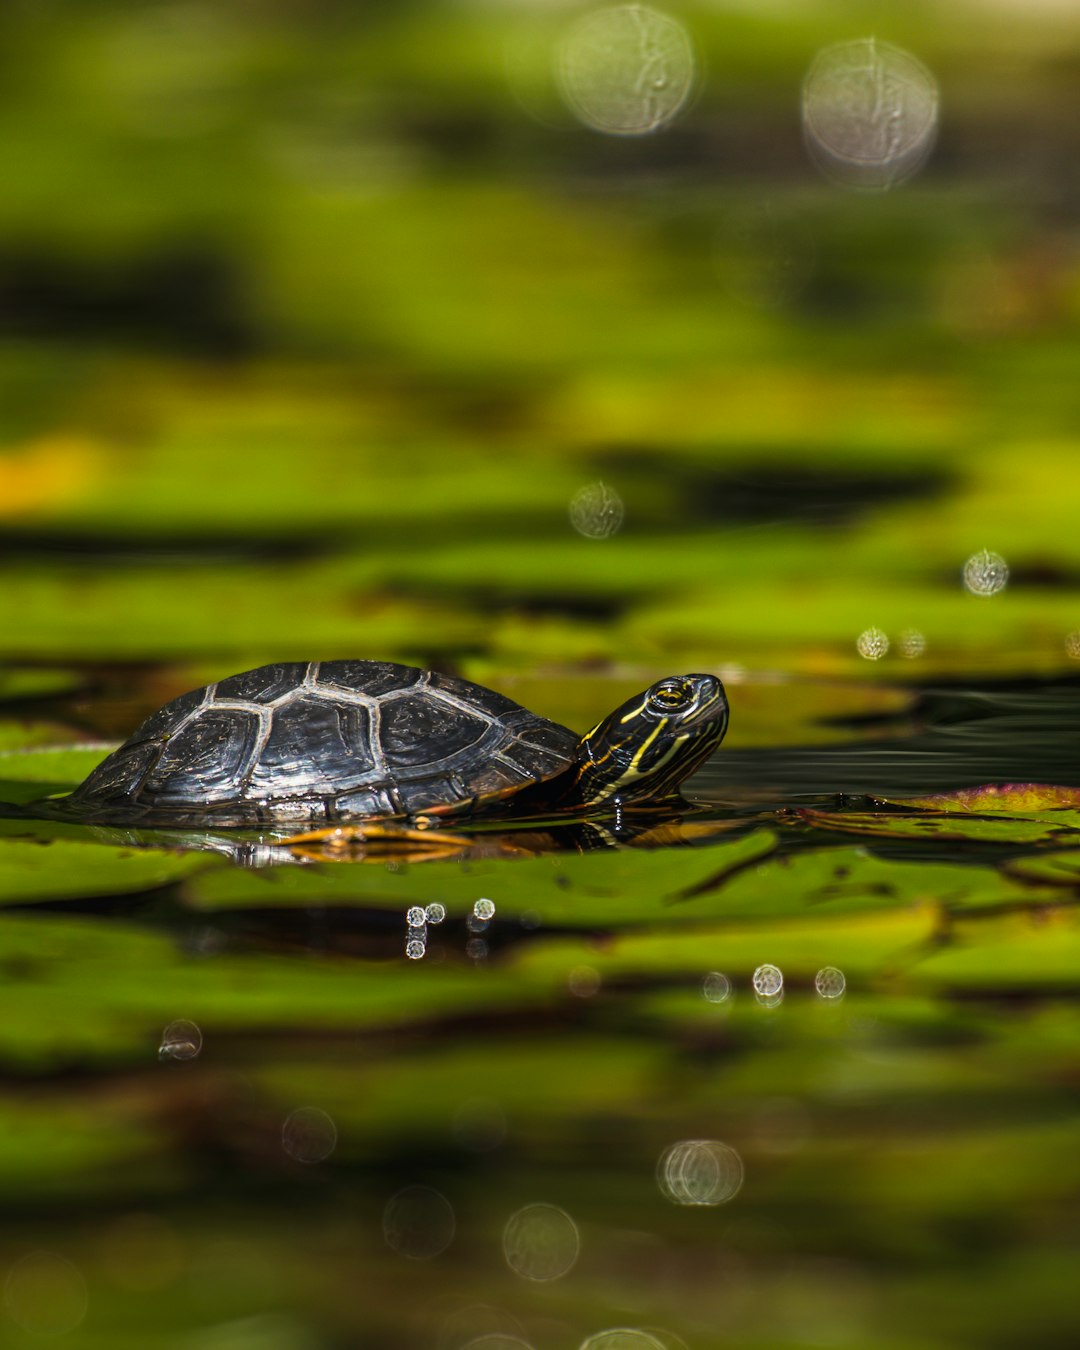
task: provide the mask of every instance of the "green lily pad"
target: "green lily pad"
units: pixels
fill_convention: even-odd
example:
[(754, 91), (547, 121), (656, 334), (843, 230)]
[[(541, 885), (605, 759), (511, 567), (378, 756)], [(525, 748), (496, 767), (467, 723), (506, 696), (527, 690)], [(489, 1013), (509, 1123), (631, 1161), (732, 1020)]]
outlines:
[(915, 975), (921, 985), (947, 991), (981, 993), (990, 998), (997, 994), (1022, 992), (1032, 996), (1055, 997), (1065, 993), (1073, 998), (1080, 989), (1080, 918), (1071, 906), (1036, 922), (1020, 917), (1002, 920), (992, 926), (980, 924), (977, 943), (963, 930), (956, 941), (927, 955)]
[(99, 896), (135, 894), (162, 886), (215, 864), (213, 860), (198, 854), (179, 855), (140, 849), (124, 849), (62, 839), (38, 839), (29, 841), (0, 837), (0, 904), (24, 904), (35, 901), (77, 899)]
[(109, 752), (107, 747), (57, 746), (39, 746), (0, 753), (0, 814), (5, 803), (22, 806), (69, 791), (85, 778)]
[[(193, 658), (265, 651), (268, 659), (311, 659), (312, 654), (405, 656), (417, 650), (422, 633), (424, 649), (454, 649), (477, 640), (483, 622), (460, 607), (380, 594), (344, 584), (339, 571), (325, 566), (296, 564), (170, 569), (66, 569), (53, 565), (0, 572), (0, 653), (19, 656), (66, 653), (89, 658)], [(282, 616), (288, 613), (287, 643), (282, 643)], [(256, 597), (272, 596), (272, 604), (254, 603)]]
[[(208, 910), (246, 906), (353, 905), (395, 911), (404, 916), (409, 907), (440, 901), (452, 918), (465, 918), (480, 897), (494, 902), (496, 918), (561, 927), (617, 927), (679, 923), (696, 916), (672, 906), (673, 897), (712, 874), (718, 865), (736, 865), (772, 850), (771, 835), (761, 831), (746, 838), (702, 849), (601, 851), (595, 854), (555, 854), (523, 859), (480, 859), (448, 864), (332, 864), (259, 870), (221, 869), (195, 876), (184, 887), (185, 901), (194, 908)], [(711, 912), (706, 902), (698, 912)]]
[(0, 700), (11, 701), (51, 696), (69, 692), (79, 687), (82, 678), (76, 673), (62, 669), (46, 667), (41, 668), (0, 666)]
[(753, 972), (764, 963), (780, 967), (786, 981), (811, 985), (817, 971), (828, 964), (840, 967), (848, 978), (869, 982), (898, 978), (915, 962), (934, 935), (936, 921), (930, 906), (808, 920), (801, 918), (765, 927), (736, 923), (695, 931), (619, 934), (601, 949), (588, 947), (579, 939), (560, 939), (521, 951), (513, 965), (529, 981), (543, 975), (566, 978), (570, 970), (583, 965), (595, 970), (602, 981), (691, 980), (698, 984), (710, 970), (724, 971), (748, 988)]
[(1008, 814), (967, 815), (964, 811), (892, 813), (832, 812), (815, 809), (799, 811), (799, 818), (811, 827), (835, 833), (874, 838), (902, 840), (935, 840), (946, 846), (951, 842), (968, 840), (1013, 845), (1051, 840), (1061, 837), (1063, 842), (1080, 826), (1080, 816), (1065, 809), (1054, 810), (1034, 818), (1026, 816), (1015, 817)]
[(1072, 889), (1080, 887), (1080, 847), (1074, 850), (1057, 853), (1043, 853), (1012, 860), (1007, 865), (1008, 874), (1025, 882)]
[(114, 747), (97, 745), (91, 746), (45, 746), (0, 753), (0, 800), (3, 796), (3, 785), (9, 783), (32, 783), (61, 782), (73, 787), (98, 765)]
[[(71, 733), (70, 728), (57, 723), (38, 720), (28, 721), (0, 721), (0, 761), (7, 755), (24, 750), (32, 750), (44, 747), (54, 747), (70, 741)], [(0, 774), (4, 771), (0, 762)]]
[[(170, 936), (132, 929), (116, 922), (50, 916), (48, 923), (22, 913), (0, 914), (0, 938), (7, 995), (19, 1015), (0, 1025), (0, 1062), (40, 1070), (70, 1063), (155, 1062), (162, 1027), (178, 1017), (193, 1020), (202, 1030), (208, 1053), (215, 1035), (258, 1029), (287, 1033), (297, 1027), (346, 1030), (396, 1028), (489, 1011), (544, 1006), (552, 999), (553, 979), (541, 977), (524, 981), (507, 970), (478, 971), (449, 963), (411, 962), (344, 961), (314, 957), (301, 963), (283, 957), (191, 956)], [(199, 862), (190, 858), (178, 860), (190, 868)]]

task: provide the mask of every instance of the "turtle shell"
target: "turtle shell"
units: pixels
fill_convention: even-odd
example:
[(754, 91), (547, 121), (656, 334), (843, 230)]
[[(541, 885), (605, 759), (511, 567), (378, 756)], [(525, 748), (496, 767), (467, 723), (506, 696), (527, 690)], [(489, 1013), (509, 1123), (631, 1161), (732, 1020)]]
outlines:
[(334, 822), (425, 813), (442, 814), (472, 810), (564, 773), (572, 764), (580, 738), (566, 728), (535, 715), (503, 695), (464, 680), (389, 662), (341, 660), (267, 665), (184, 694), (148, 717), (126, 742), (100, 764), (66, 801), (66, 808), (89, 820), (184, 825)]

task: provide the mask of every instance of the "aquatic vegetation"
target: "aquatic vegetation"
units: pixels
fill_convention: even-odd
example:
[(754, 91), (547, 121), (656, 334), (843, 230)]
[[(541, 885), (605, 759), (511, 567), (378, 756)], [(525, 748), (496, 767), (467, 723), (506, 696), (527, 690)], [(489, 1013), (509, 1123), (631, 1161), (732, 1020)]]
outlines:
[[(0, 544), (0, 1186), (0, 1341), (177, 1350), (315, 1350), (352, 1343), (396, 1350), (704, 1350), (731, 1345), (1006, 1346), (1077, 1340), (1075, 1067), (1080, 1050), (1077, 349), (1080, 296), (1068, 118), (1080, 22), (1042, 6), (884, 7), (880, 40), (834, 6), (436, 5), (10, 5), (0, 22), (5, 78), (0, 120)], [(339, 849), (49, 821), (22, 808), (75, 785), (148, 713), (185, 690), (266, 661), (395, 659), (472, 678), (579, 732), (672, 669), (718, 673), (733, 706), (729, 742), (689, 785), (699, 811), (617, 848), (539, 823), (509, 835), (476, 822), (427, 851)]]

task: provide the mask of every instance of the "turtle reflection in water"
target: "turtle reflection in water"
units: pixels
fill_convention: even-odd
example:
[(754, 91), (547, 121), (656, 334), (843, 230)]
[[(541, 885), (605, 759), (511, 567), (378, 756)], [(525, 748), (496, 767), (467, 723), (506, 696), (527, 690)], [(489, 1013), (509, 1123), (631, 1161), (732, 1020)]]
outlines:
[(382, 840), (413, 846), (426, 826), (481, 814), (504, 819), (567, 813), (580, 817), (622, 817), (624, 812), (647, 813), (652, 822), (685, 806), (678, 787), (717, 747), (727, 728), (728, 707), (721, 681), (706, 673), (662, 679), (623, 704), (583, 736), (538, 716), (508, 698), (469, 681), (386, 661), (340, 661), (269, 664), (187, 693), (155, 712), (54, 809), (70, 818), (99, 824), (181, 829), (258, 828), (316, 831), (316, 838)]

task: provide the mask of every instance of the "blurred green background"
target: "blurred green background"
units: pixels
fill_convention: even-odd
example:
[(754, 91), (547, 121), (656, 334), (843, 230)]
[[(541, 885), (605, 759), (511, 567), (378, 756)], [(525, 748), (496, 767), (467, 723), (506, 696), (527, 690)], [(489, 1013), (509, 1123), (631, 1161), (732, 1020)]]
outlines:
[[(8, 5), (2, 33), (0, 239), (1, 505), (6, 542), (0, 598), (0, 644), (7, 659), (201, 663), (218, 672), (269, 657), (358, 654), (452, 661), (479, 675), (558, 662), (763, 663), (786, 670), (853, 670), (857, 635), (874, 625), (892, 638), (917, 628), (935, 670), (977, 661), (1014, 670), (1066, 668), (1065, 637), (1080, 621), (1064, 585), (1077, 570), (1076, 343), (1080, 278), (1074, 215), (1079, 17), (1054, 4), (880, 5), (855, 28), (849, 5), (681, 6), (698, 62), (691, 101), (672, 125), (648, 136), (603, 136), (570, 115), (551, 71), (577, 9), (549, 3), (249, 3)], [(799, 85), (817, 50), (867, 31), (923, 60), (941, 89), (939, 141), (924, 171), (888, 192), (850, 191), (820, 175), (802, 146)], [(574, 493), (601, 480), (626, 504), (623, 529), (605, 540), (579, 537), (566, 517)], [(965, 558), (994, 549), (1012, 566), (1011, 588), (987, 605), (958, 584)]]
[[(702, 667), (722, 672), (733, 701), (732, 745), (757, 785), (791, 747), (917, 726), (911, 686), (1051, 678), (1061, 685), (1037, 732), (1069, 764), (1080, 628), (1080, 9), (1054, 0), (663, 5), (686, 32), (695, 72), (680, 114), (648, 135), (605, 135), (576, 114), (566, 45), (599, 8), (537, 0), (169, 0), (7, 0), (0, 31), (0, 800), (75, 781), (145, 712), (186, 687), (266, 660), (365, 656), (429, 663), (490, 683), (580, 729), (655, 676)], [(208, 855), (142, 848), (80, 828), (4, 822), (1, 834), (0, 1342), (170, 1350), (664, 1350), (821, 1345), (907, 1350), (1067, 1344), (1076, 1338), (1078, 967), (1076, 816), (1036, 811), (997, 819), (735, 816), (710, 848), (380, 868), (331, 866), (244, 872)], [(919, 171), (886, 187), (822, 172), (800, 125), (801, 89), (819, 52), (870, 35), (922, 61), (941, 101), (936, 141)], [(728, 1205), (672, 1205), (655, 1183), (662, 1151), (684, 1139), (722, 1140), (739, 1152), (746, 1182)], [(537, 1200), (566, 1209), (582, 1242), (574, 1273), (548, 1283), (506, 1264), (504, 1223)], [(458, 1236), (435, 1258), (430, 1212), (389, 1242), (385, 1204), (417, 1183), (450, 1198)], [(336, 1147), (317, 1164), (288, 1134), (294, 1111), (311, 1106), (335, 1121)], [(405, 960), (405, 910), (438, 902), (449, 914), (424, 961)], [(1009, 565), (1005, 589), (973, 595), (963, 567), (986, 549)], [(918, 109), (886, 80), (877, 114), (902, 139)], [(175, 1018), (199, 1023), (202, 1054), (157, 1053)], [(764, 962), (784, 969), (784, 1006), (755, 999), (750, 980)], [(1022, 753), (1035, 713), (1014, 703), (1004, 731)], [(865, 80), (848, 72), (834, 106), (864, 112)], [(824, 998), (814, 976), (842, 966), (846, 997)], [(735, 999), (701, 997), (710, 970), (727, 973)], [(498, 906), (493, 930), (469, 918), (481, 891)]]

